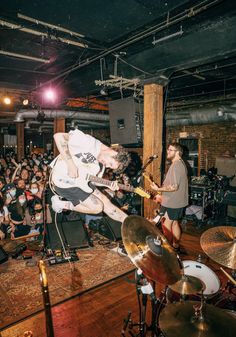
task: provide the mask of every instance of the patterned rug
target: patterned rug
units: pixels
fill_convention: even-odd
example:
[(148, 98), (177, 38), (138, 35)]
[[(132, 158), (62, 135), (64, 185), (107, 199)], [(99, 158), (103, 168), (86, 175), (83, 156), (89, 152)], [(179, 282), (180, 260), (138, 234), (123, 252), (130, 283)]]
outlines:
[[(51, 304), (53, 305), (61, 302), (97, 286), (105, 283), (113, 279), (125, 274), (134, 269), (134, 265), (131, 262), (128, 257), (119, 255), (110, 249), (96, 243), (94, 248), (78, 250), (79, 260), (74, 263), (77, 270), (77, 278), (72, 277), (72, 275), (69, 263), (60, 264), (49, 266), (45, 261)], [(27, 260), (17, 260), (9, 259), (9, 261), (0, 265), (0, 329), (25, 318), (35, 313), (43, 308), (43, 304), (42, 291), (39, 278), (39, 270), (37, 266), (27, 266)]]

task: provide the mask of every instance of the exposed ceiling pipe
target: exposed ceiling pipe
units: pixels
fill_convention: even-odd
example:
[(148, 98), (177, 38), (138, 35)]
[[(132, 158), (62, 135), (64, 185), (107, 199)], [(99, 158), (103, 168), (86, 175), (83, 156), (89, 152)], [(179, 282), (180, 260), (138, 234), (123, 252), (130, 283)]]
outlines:
[[(73, 125), (69, 122), (68, 121), (67, 126), (76, 127), (74, 126), (79, 126), (80, 128), (89, 127), (94, 128), (92, 127), (99, 128), (108, 128), (109, 126), (109, 122), (92, 121), (84, 120), (73, 120)], [(36, 120), (27, 120), (25, 124), (25, 129), (29, 129), (34, 128), (33, 125), (39, 125), (43, 127), (49, 128), (49, 127), (53, 128), (54, 123), (51, 121), (45, 121), (41, 122)]]
[(82, 112), (66, 110), (44, 110), (40, 111), (35, 109), (36, 110), (21, 110), (17, 113), (15, 117), (14, 122), (24, 122), (25, 119), (30, 119), (37, 118), (40, 113), (43, 114), (44, 118), (51, 119), (61, 117), (85, 120), (102, 121), (109, 121), (109, 115), (94, 113)]
[(236, 121), (236, 108), (233, 106), (216, 106), (214, 107), (208, 107), (191, 110), (179, 111), (174, 115), (173, 113), (169, 115), (168, 113), (166, 116), (166, 126), (189, 125), (196, 125), (222, 122), (229, 121)]

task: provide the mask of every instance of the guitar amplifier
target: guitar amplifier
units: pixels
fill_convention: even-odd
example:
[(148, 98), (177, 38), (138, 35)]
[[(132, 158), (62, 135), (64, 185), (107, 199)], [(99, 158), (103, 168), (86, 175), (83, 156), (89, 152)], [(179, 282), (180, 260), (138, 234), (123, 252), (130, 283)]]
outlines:
[(108, 217), (104, 217), (100, 222), (99, 233), (107, 238), (112, 241), (116, 241), (121, 240), (121, 224), (123, 223), (114, 220)]

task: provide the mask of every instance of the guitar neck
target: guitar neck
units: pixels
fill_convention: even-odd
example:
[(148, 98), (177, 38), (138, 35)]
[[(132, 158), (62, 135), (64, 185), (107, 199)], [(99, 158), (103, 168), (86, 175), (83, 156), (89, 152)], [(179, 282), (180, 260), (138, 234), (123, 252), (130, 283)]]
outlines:
[[(88, 180), (92, 182), (98, 183), (108, 187), (110, 187), (112, 183), (112, 181), (95, 176), (89, 175)], [(119, 189), (131, 192), (134, 192), (134, 187), (129, 186), (122, 184), (118, 184), (119, 188)]]

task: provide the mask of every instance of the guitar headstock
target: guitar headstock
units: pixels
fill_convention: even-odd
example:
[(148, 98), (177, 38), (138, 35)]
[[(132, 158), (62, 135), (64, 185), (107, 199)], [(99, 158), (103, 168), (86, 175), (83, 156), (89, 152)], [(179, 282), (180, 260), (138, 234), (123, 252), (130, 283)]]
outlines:
[(134, 190), (134, 192), (142, 197), (148, 198), (148, 200), (151, 196), (151, 194), (143, 189), (144, 188), (138, 187), (137, 186)]

